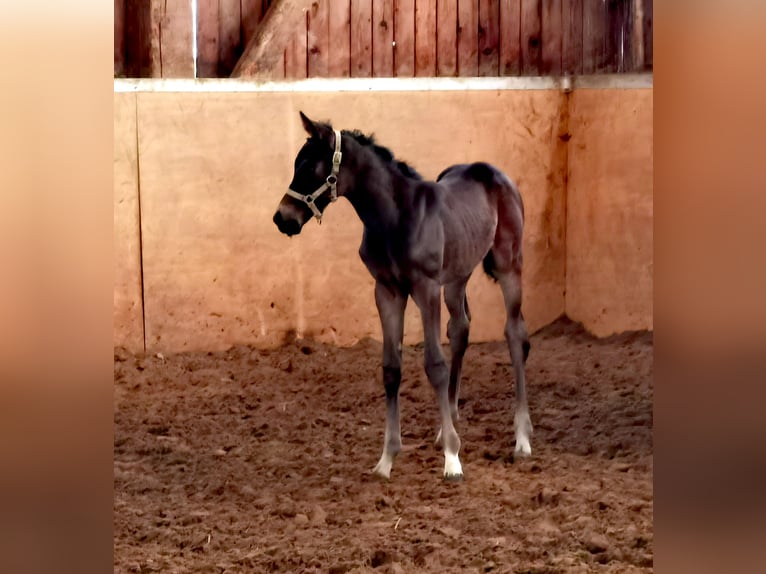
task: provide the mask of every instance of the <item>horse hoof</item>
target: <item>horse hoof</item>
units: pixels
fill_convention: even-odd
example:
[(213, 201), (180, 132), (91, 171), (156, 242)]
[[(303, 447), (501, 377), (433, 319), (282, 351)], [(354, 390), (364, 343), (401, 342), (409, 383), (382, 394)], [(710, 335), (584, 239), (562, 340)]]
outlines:
[(463, 475), (462, 473), (460, 474), (445, 474), (444, 477), (444, 481), (447, 482), (459, 482), (463, 480)]
[(531, 456), (531, 448), (528, 441), (522, 441), (517, 441), (514, 452), (514, 458), (525, 458)]
[(390, 474), (391, 470), (390, 466), (387, 468), (379, 463), (372, 471), (373, 476), (380, 479), (385, 480), (390, 480)]

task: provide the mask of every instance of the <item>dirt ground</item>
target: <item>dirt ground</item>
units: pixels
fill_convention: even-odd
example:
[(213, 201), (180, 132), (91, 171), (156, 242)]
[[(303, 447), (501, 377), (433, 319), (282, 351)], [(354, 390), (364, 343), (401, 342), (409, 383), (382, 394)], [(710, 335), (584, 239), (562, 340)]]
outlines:
[(527, 368), (531, 416), (533, 458), (513, 461), (513, 375), (505, 343), (472, 344), (466, 354), (458, 428), (465, 481), (452, 484), (442, 481), (443, 455), (432, 445), (439, 422), (434, 395), (422, 370), (422, 348), (405, 348), (401, 397), (403, 449), (395, 463), (390, 482), (379, 481), (370, 474), (382, 450), (385, 413), (379, 343), (366, 340), (347, 350), (304, 340), (268, 352), (239, 346), (226, 352), (139, 357), (115, 349), (114, 538), (115, 572), (537, 572), (651, 572), (653, 568), (652, 333), (629, 333), (597, 341), (565, 318), (534, 335)]

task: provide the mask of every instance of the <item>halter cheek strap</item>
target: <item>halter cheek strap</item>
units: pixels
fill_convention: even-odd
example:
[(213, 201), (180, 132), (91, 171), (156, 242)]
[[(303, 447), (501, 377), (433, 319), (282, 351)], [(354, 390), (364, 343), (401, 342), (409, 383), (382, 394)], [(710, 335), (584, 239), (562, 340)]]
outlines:
[(286, 195), (303, 202), (310, 208), (319, 223), (321, 224), (322, 214), (316, 206), (315, 202), (325, 191), (330, 190), (330, 201), (334, 203), (337, 199), (337, 176), (339, 172), (342, 157), (341, 148), (341, 134), (339, 130), (334, 130), (335, 138), (335, 149), (332, 159), (332, 172), (327, 176), (326, 180), (316, 191), (309, 195), (304, 195), (288, 188)]

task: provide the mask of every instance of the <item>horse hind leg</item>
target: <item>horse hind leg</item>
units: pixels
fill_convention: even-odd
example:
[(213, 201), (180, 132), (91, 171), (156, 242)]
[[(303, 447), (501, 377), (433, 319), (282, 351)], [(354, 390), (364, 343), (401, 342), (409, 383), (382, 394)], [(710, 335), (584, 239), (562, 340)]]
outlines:
[(532, 429), (528, 406), (525, 377), (525, 364), (530, 350), (530, 346), (527, 329), (521, 310), (521, 275), (520, 270), (514, 269), (504, 273), (495, 273), (503, 293), (507, 317), (505, 329), (505, 335), (512, 361), (516, 380), (516, 409), (514, 419), (515, 434), (516, 442), (514, 454), (518, 456), (527, 456), (531, 455), (530, 437)]
[[(447, 333), (450, 344), (451, 356), (450, 375), (448, 393), (451, 414), (453, 423), (458, 421), (459, 417), (458, 403), (463, 359), (468, 345), (470, 318), (466, 296), (467, 279), (445, 285), (444, 292), (444, 298), (450, 317), (448, 324)], [(442, 443), (442, 431), (440, 427), (435, 442), (438, 446)]]
[(520, 226), (517, 240), (506, 234), (498, 234), (494, 246), (484, 260), (484, 270), (501, 285), (506, 309), (505, 335), (513, 365), (516, 382), (516, 409), (514, 420), (516, 440), (515, 455), (528, 456), (532, 453), (529, 440), (532, 430), (527, 398), (525, 378), (525, 364), (530, 350), (530, 346), (527, 328), (521, 310), (522, 294), (521, 275), (522, 259), (520, 250), (513, 247), (520, 243)]

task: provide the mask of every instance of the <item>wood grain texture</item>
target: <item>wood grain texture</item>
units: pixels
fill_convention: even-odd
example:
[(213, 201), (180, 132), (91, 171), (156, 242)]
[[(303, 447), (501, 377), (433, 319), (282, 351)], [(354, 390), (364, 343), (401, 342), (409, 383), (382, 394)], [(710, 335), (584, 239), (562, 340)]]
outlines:
[(500, 62), (500, 74), (504, 76), (514, 76), (519, 75), (521, 68), (520, 39), (521, 23), (521, 13), (519, 0), (501, 0), (499, 8), (500, 12), (499, 52)]
[(521, 62), (520, 73), (527, 76), (540, 74), (542, 66), (542, 24), (541, 20), (542, 12), (542, 0), (521, 0), (521, 37), (520, 44)]
[(350, 18), (351, 0), (334, 0), (329, 2), (329, 40), (328, 44), (329, 54), (328, 73), (330, 77), (348, 77), (350, 73)]
[(630, 0), (614, 0), (606, 3), (606, 18), (607, 34), (606, 47), (607, 55), (605, 67), (605, 72), (620, 73), (630, 70), (632, 58), (632, 13)]
[(574, 75), (583, 73), (583, 0), (565, 0), (563, 7), (562, 18), (562, 68), (564, 73)]
[(247, 44), (254, 34), (257, 27), (263, 16), (263, 0), (240, 0), (241, 12), (241, 43), (244, 48)]
[(583, 0), (583, 74), (590, 74), (603, 72), (606, 66), (607, 56), (607, 45), (606, 12), (604, 3), (591, 0)]
[(562, 62), (563, 29), (562, 12), (562, 0), (542, 0), (541, 26), (542, 44), (542, 49), (541, 58), (542, 64), (541, 73), (544, 75), (560, 75), (563, 69)]
[(150, 38), (146, 35), (150, 28), (150, 6), (138, 0), (125, 0), (125, 76), (130, 77), (147, 77), (150, 73)]
[(307, 12), (304, 22), (299, 22), (296, 26), (293, 34), (285, 50), (284, 63), (284, 78), (290, 80), (298, 80), (307, 78), (309, 74), (308, 63), (309, 58), (308, 53), (308, 23), (309, 15)]
[(642, 70), (653, 70), (653, 0), (636, 0), (639, 1), (643, 1), (643, 57)]
[(437, 0), (437, 76), (457, 76), (457, 4), (455, 0)]
[(373, 45), (372, 52), (372, 74), (376, 77), (394, 77), (394, 48), (393, 44), (394, 32), (394, 21), (393, 0), (372, 0), (372, 23)]
[(394, 36), (395, 45), (394, 56), (394, 61), (395, 75), (398, 77), (413, 77), (415, 74), (415, 0), (394, 0), (394, 13), (395, 17)]
[(499, 9), (499, 0), (479, 0), (479, 76), (495, 76), (499, 75), (499, 23), (500, 18)]
[(161, 76), (168, 78), (190, 78), (194, 76), (194, 65), (192, 45), (193, 39), (192, 31), (193, 25), (191, 6), (190, 2), (168, 2), (160, 1), (161, 6), (159, 12), (160, 56)]
[(311, 0), (274, 0), (249, 41), (240, 59), (232, 72), (232, 77), (274, 78), (280, 69), (284, 75), (285, 50), (295, 31), (305, 20), (307, 11), (311, 4)]
[(416, 0), (415, 7), (415, 75), (422, 77), (432, 77), (436, 75), (436, 50), (437, 46), (436, 37), (436, 0)]
[(219, 0), (219, 54), (218, 77), (228, 77), (236, 64), (240, 56), (243, 49), (240, 30), (241, 26), (241, 9), (240, 0)]
[(458, 50), (457, 56), (458, 60), (458, 72), (459, 76), (478, 76), (479, 70), (478, 38), (479, 16), (479, 0), (457, 0), (458, 12), (458, 30), (457, 34)]
[(370, 77), (372, 73), (372, 6), (370, 0), (351, 0), (351, 20), (350, 61), (352, 77)]
[(218, 0), (198, 0), (197, 7), (197, 77), (206, 78), (217, 77), (218, 73), (219, 41), (219, 5)]
[(307, 38), (308, 60), (308, 77), (327, 77), (329, 74), (329, 8), (330, 0), (314, 0), (308, 12), (308, 34)]
[(120, 77), (125, 75), (125, 0), (114, 0), (114, 77)]

